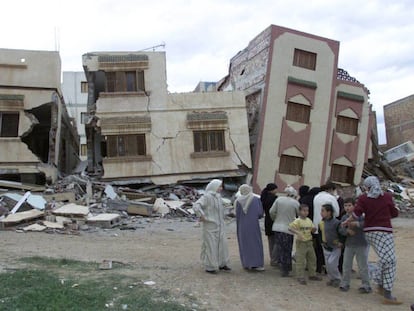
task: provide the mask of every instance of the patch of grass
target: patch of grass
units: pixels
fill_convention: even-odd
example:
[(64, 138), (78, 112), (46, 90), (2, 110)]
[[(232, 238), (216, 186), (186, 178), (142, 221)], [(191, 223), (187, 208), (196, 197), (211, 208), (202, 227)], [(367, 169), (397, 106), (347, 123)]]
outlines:
[(44, 257), (35, 256), (33, 257), (29, 257), (21, 258), (20, 261), (33, 265), (49, 269), (62, 268), (72, 270), (83, 271), (87, 271), (93, 269), (97, 267), (97, 263), (88, 262), (84, 262), (75, 260), (67, 259), (60, 259)]
[[(59, 273), (49, 270), (23, 269), (0, 274), (0, 310), (11, 311), (59, 311), (63, 310), (68, 311), (136, 310), (149, 310), (172, 311), (191, 310), (173, 301), (166, 291), (157, 291), (142, 284), (135, 279), (119, 274), (89, 275), (91, 273), (61, 278), (61, 275), (67, 275), (66, 267), (78, 266), (78, 262), (52, 259), (38, 258), (34, 262), (43, 266), (60, 266)], [(89, 269), (96, 270), (96, 264), (89, 264)], [(34, 258), (28, 260), (33, 262)]]

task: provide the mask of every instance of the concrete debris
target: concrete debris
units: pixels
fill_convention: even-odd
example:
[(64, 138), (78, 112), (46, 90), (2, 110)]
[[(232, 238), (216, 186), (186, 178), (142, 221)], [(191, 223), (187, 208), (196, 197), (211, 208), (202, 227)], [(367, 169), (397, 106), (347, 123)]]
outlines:
[[(112, 230), (131, 230), (144, 229), (158, 218), (183, 218), (198, 225), (198, 220), (192, 208), (194, 202), (204, 194), (205, 183), (198, 181), (193, 186), (179, 184), (171, 185), (142, 185), (132, 184), (128, 187), (94, 180), (88, 176), (81, 174), (67, 176), (60, 179), (54, 184), (45, 186), (43, 190), (39, 190), (34, 187), (28, 191), (29, 185), (12, 184), (8, 191), (0, 195), (0, 227), (4, 229), (14, 229), (19, 232), (38, 230), (44, 227), (43, 231), (70, 234), (77, 234), (81, 231)], [(365, 167), (365, 174), (372, 175), (371, 170), (376, 172), (387, 167), (386, 174), (379, 175), (384, 191), (392, 192), (397, 206), (400, 210), (400, 217), (407, 217), (414, 218), (414, 180), (405, 175), (396, 175), (391, 166), (387, 166), (385, 161), (383, 166), (374, 165)], [(233, 203), (238, 187), (234, 186), (230, 190), (226, 188), (222, 193), (224, 206), (228, 211), (225, 216), (232, 219)], [(361, 193), (358, 187), (350, 187), (343, 188), (347, 196), (355, 196)], [(393, 177), (388, 179), (387, 174)]]
[(87, 206), (83, 206), (72, 203), (63, 206), (59, 208), (52, 211), (53, 214), (61, 216), (81, 217), (86, 217), (89, 213), (89, 209)]
[(153, 212), (153, 206), (154, 205), (143, 202), (129, 201), (128, 205), (127, 206), (127, 213), (131, 215), (151, 216), (152, 216)]
[(35, 209), (30, 210), (22, 212), (15, 212), (17, 213), (7, 215), (6, 217), (0, 220), (0, 227), (4, 228), (13, 225), (23, 222), (27, 222), (27, 221), (36, 219), (44, 216), (44, 212), (43, 211), (39, 211)]
[(153, 208), (154, 212), (158, 213), (162, 215), (162, 217), (169, 213), (170, 211), (170, 207), (165, 200), (161, 198), (157, 198), (155, 202), (154, 203)]
[(107, 196), (108, 197), (113, 200), (117, 198), (117, 194), (116, 193), (111, 185), (106, 185), (104, 192)]
[(121, 220), (121, 218), (118, 214), (114, 214), (104, 213), (105, 214), (101, 214), (94, 216), (88, 217), (87, 219), (87, 223), (98, 227), (105, 228), (112, 228), (120, 224)]
[(47, 227), (36, 223), (34, 224), (32, 224), (23, 228), (23, 231), (31, 231), (40, 232), (46, 230)]
[(12, 214), (16, 213), (17, 211), (21, 206), (28, 198), (31, 194), (29, 190), (28, 192), (27, 192), (23, 195), (12, 209), (10, 212)]
[(6, 180), (0, 180), (0, 187), (16, 189), (22, 190), (35, 191), (43, 191), (45, 190), (45, 186), (39, 185), (27, 184), (19, 182), (10, 181)]
[(112, 269), (112, 261), (110, 260), (103, 260), (101, 264), (99, 265), (99, 269), (104, 270), (108, 270)]
[(56, 222), (46, 221), (42, 221), (43, 225), (50, 229), (64, 229), (64, 225), (62, 223)]

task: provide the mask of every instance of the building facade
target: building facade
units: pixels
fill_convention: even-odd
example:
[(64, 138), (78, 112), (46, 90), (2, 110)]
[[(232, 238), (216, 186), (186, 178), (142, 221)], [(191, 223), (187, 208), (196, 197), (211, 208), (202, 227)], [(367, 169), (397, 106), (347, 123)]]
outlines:
[(166, 184), (188, 180), (243, 176), (251, 166), (245, 100), (245, 92), (218, 92), (169, 94), (167, 90), (166, 73), (166, 60), (164, 52), (97, 52), (83, 54), (83, 64), (88, 84), (88, 97), (86, 131), (88, 150), (88, 171), (114, 183), (143, 183)]
[(31, 183), (43, 183), (47, 181), (55, 182), (59, 173), (70, 173), (78, 163), (79, 138), (73, 120), (68, 116), (60, 88), (61, 68), (59, 52), (0, 49), (0, 151), (0, 179)]
[(318, 186), (329, 180), (346, 185), (359, 184), (364, 164), (371, 155), (371, 131), (376, 116), (369, 103), (369, 91), (355, 79), (349, 76), (347, 72), (338, 68), (339, 42), (325, 38), (282, 27), (271, 25), (251, 41), (248, 46), (230, 60), (229, 74), (218, 87), (219, 90), (244, 90), (246, 94), (250, 141), (253, 163), (253, 184), (255, 191), (259, 191), (269, 182), (276, 182), (281, 189), (288, 184), (298, 187), (303, 184)]
[(87, 153), (85, 127), (82, 123), (82, 118), (85, 114), (87, 110), (88, 88), (88, 84), (84, 72), (72, 72), (64, 71), (63, 74), (62, 86), (62, 90), (68, 112), (71, 118), (75, 119), (78, 132), (80, 139), (80, 147), (79, 154), (82, 161), (87, 159)]
[(411, 95), (388, 104), (383, 107), (384, 111), (384, 115), (385, 127), (387, 143), (387, 148), (392, 148), (400, 145), (408, 141), (414, 141), (414, 95)]

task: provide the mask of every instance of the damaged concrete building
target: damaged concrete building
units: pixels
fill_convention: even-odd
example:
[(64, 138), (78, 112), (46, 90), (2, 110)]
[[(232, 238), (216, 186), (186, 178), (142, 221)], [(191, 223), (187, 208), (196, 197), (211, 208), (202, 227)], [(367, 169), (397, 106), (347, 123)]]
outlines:
[(60, 88), (61, 76), (61, 63), (59, 53), (52, 51), (37, 51), (6, 49), (0, 49), (0, 179), (25, 183), (42, 184), (46, 182), (55, 182), (60, 173), (70, 173), (78, 163), (79, 138), (72, 119), (68, 116)]
[(251, 41), (248, 46), (231, 59), (228, 76), (219, 83), (218, 90), (242, 90), (246, 92), (250, 141), (251, 145), (253, 166), (253, 184), (255, 191), (259, 191), (269, 182), (276, 182), (281, 190), (288, 184), (298, 187), (303, 184), (318, 186), (329, 180), (345, 185), (359, 184), (365, 162), (371, 155), (371, 132), (375, 127), (375, 115), (369, 102), (369, 92), (365, 86), (352, 77), (344, 70), (338, 68), (339, 42), (314, 35), (282, 27), (271, 25)]
[(170, 94), (167, 89), (165, 52), (92, 52), (83, 55), (83, 65), (88, 84), (87, 120), (85, 125), (88, 149), (88, 172), (116, 184), (150, 183), (159, 184), (167, 184), (189, 180), (245, 176), (251, 165), (245, 99), (245, 95), (243, 91), (232, 92), (180, 93)]

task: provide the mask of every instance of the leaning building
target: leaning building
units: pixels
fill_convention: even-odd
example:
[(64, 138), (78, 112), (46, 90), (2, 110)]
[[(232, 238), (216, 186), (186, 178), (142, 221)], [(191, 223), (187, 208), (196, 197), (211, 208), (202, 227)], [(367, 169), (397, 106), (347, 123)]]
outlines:
[(375, 125), (375, 114), (371, 109), (368, 89), (344, 70), (338, 68), (339, 42), (314, 35), (282, 27), (271, 25), (256, 37), (241, 51), (231, 59), (228, 76), (219, 83), (218, 90), (242, 90), (246, 92), (250, 142), (253, 165), (253, 185), (257, 192), (269, 182), (276, 182), (281, 189), (288, 184), (298, 187), (303, 184), (318, 186), (329, 180), (344, 185), (359, 184), (365, 162), (371, 155), (371, 132)]

